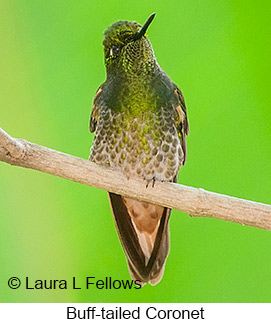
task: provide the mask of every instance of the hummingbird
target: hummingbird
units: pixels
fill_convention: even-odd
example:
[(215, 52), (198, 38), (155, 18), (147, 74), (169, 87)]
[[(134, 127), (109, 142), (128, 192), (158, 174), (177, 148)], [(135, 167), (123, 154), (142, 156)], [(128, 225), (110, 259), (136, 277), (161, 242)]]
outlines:
[[(137, 176), (154, 185), (155, 181), (177, 182), (177, 177), (180, 167), (184, 165), (186, 160), (186, 137), (189, 131), (185, 102), (181, 90), (174, 84), (157, 63), (152, 46), (146, 32), (154, 17), (154, 12), (142, 26), (134, 21), (117, 21), (105, 30), (103, 43), (107, 79), (98, 89), (93, 102), (90, 120), (90, 132), (95, 132), (90, 154), (90, 161), (121, 171), (128, 176)], [(169, 220), (171, 209), (165, 207), (144, 202), (109, 192), (109, 198), (116, 228), (127, 259), (128, 266), (131, 277), (134, 281), (139, 281), (141, 285), (148, 283), (155, 285), (161, 281), (164, 272), (165, 262), (169, 252)]]

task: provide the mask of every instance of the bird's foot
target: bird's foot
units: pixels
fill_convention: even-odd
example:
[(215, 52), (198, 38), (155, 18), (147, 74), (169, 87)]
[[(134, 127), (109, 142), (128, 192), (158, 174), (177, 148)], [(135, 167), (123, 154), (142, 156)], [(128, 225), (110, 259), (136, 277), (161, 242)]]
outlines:
[(147, 180), (146, 188), (148, 188), (149, 185), (152, 181), (152, 187), (154, 187), (156, 179), (155, 177), (152, 178)]

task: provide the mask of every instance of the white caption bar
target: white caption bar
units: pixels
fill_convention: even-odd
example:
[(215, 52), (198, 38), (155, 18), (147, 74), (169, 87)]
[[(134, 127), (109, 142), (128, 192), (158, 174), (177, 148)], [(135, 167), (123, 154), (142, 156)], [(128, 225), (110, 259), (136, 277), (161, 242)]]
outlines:
[(271, 304), (204, 304), (197, 303), (193, 304), (189, 303), (150, 303), (146, 304), (134, 303), (107, 303), (103, 304), (99, 303), (60, 303), (56, 304), (46, 303), (42, 304), (38, 303), (2, 303), (0, 306), (0, 322), (10, 323), (25, 321), (29, 323), (44, 322), (56, 322), (60, 323), (65, 322), (113, 322), (117, 320), (126, 321), (137, 321), (144, 320), (144, 322), (185, 322), (202, 321), (208, 323), (225, 323), (244, 322), (248, 323), (253, 322), (259, 322), (264, 323), (271, 322)]

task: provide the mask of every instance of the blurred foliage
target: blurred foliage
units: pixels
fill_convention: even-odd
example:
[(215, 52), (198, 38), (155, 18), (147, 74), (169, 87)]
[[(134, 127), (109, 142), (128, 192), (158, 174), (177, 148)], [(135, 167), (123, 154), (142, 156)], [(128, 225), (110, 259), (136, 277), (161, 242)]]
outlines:
[[(93, 137), (88, 130), (89, 115), (95, 91), (105, 78), (102, 43), (104, 29), (117, 20), (135, 20), (142, 24), (151, 12), (156, 11), (157, 15), (148, 32), (159, 63), (165, 71), (182, 89), (186, 100), (191, 131), (188, 140), (188, 160), (179, 177), (179, 183), (270, 204), (271, 162), (270, 63), (270, 3), (266, 1), (223, 0), (173, 1), (97, 1), (83, 0), (27, 1), (11, 0), (2, 2), (0, 14), (0, 126), (12, 135), (87, 159)], [(2, 163), (0, 167), (0, 217), (1, 221), (0, 252), (1, 269), (0, 300), (9, 302), (270, 302), (271, 233), (267, 231), (212, 219), (191, 218), (186, 214), (173, 210), (170, 222), (171, 248), (163, 280), (156, 287), (146, 286), (139, 290), (100, 290), (93, 288), (89, 290), (56, 290), (28, 291), (23, 288), (11, 291), (7, 286), (7, 279), (13, 276), (35, 279), (66, 279), (70, 282), (74, 275), (83, 282), (85, 276), (96, 276), (98, 280), (110, 275), (114, 279), (129, 279), (125, 258), (113, 222), (106, 192), (33, 171), (10, 166)]]

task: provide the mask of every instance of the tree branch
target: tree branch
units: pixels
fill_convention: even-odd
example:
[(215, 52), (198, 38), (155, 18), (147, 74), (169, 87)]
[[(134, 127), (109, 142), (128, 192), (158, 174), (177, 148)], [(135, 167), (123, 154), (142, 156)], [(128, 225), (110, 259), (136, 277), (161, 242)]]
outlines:
[(89, 161), (31, 143), (25, 140), (13, 138), (0, 128), (0, 160), (9, 164), (37, 170), (74, 181), (83, 184), (91, 186), (140, 200), (176, 209), (197, 217), (212, 217), (269, 230), (271, 229), (271, 206), (266, 204), (246, 200), (215, 193), (199, 188), (195, 188), (173, 183), (163, 182), (155, 182), (155, 186), (150, 185), (146, 188), (146, 183), (140, 177), (131, 177), (128, 179), (126, 175), (111, 168), (97, 165)]

